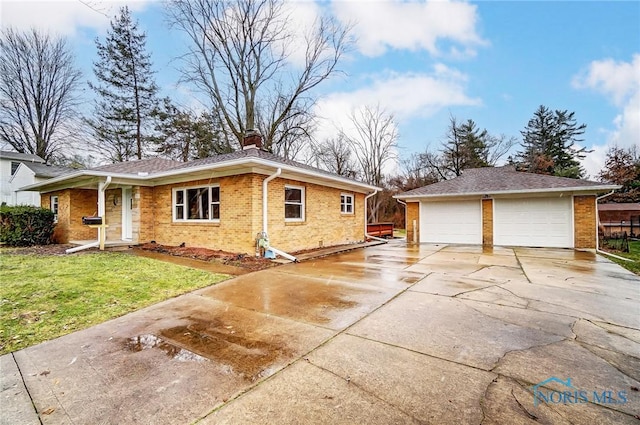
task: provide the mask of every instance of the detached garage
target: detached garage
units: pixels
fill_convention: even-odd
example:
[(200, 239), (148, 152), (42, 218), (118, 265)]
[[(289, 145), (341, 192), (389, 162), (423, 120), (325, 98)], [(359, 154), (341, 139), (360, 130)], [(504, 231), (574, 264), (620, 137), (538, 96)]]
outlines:
[(597, 217), (596, 196), (620, 187), (596, 182), (521, 172), (508, 166), (465, 170), (461, 176), (396, 195), (395, 198), (407, 202), (407, 241), (427, 243), (470, 244), (567, 248), (595, 248), (597, 239), (596, 223)]

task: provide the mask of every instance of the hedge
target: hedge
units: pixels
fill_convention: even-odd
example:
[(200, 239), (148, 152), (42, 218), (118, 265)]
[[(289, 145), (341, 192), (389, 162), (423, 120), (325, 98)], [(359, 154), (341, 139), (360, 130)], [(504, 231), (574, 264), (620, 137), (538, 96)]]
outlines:
[(0, 241), (10, 246), (21, 246), (44, 245), (51, 243), (55, 225), (53, 212), (48, 209), (29, 206), (3, 206), (0, 206)]

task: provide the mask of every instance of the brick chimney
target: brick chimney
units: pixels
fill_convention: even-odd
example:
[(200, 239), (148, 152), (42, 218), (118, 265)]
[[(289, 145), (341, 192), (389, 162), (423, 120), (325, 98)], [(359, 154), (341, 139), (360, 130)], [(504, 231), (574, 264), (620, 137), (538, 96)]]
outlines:
[(262, 149), (262, 137), (257, 130), (252, 129), (247, 131), (244, 137), (243, 142), (243, 150), (253, 148)]

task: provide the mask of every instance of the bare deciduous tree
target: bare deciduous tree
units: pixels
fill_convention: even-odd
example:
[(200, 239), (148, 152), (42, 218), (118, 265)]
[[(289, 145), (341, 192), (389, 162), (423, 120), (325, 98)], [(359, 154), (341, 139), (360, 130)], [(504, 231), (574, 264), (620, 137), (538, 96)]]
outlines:
[(0, 141), (9, 145), (19, 152), (38, 155), (47, 161), (52, 160), (62, 150), (64, 141), (69, 135), (70, 124), (75, 121), (75, 108), (77, 104), (76, 91), (79, 87), (81, 73), (75, 66), (73, 56), (64, 38), (55, 38), (34, 29), (28, 32), (22, 33), (12, 29), (6, 29), (0, 33)]
[(290, 122), (306, 124), (306, 120), (299, 121), (299, 111), (308, 111), (307, 105), (310, 101), (310, 91), (337, 71), (336, 66), (348, 44), (347, 29), (332, 18), (320, 17), (306, 35), (304, 41), (304, 64), (294, 67), (290, 58), (297, 40), (293, 29), (300, 23), (293, 22), (288, 15), (283, 0), (175, 0), (167, 9), (172, 23), (186, 33), (192, 41), (190, 51), (184, 58), (186, 62), (182, 77), (205, 93), (211, 100), (211, 109), (217, 112), (225, 128), (240, 143), (247, 130), (258, 128), (265, 138), (265, 148), (274, 150), (288, 138), (292, 131), (299, 131), (299, 126)]
[(338, 175), (352, 178), (356, 178), (358, 174), (350, 146), (344, 139), (344, 135), (340, 134), (335, 138), (330, 138), (314, 146), (313, 151), (315, 162), (318, 166)]
[[(350, 119), (354, 128), (354, 132), (341, 131), (341, 135), (350, 148), (354, 155), (364, 181), (372, 185), (380, 187), (384, 184), (384, 168), (388, 163), (397, 159), (397, 143), (398, 135), (394, 117), (379, 106), (374, 107), (366, 106), (351, 114)], [(378, 215), (381, 203), (380, 196), (372, 197), (369, 220), (374, 222), (378, 220)]]

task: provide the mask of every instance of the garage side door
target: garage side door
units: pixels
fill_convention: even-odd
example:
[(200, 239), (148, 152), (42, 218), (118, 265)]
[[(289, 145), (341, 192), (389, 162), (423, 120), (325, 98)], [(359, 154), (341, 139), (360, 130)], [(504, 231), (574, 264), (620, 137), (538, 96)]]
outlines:
[(494, 199), (494, 244), (508, 246), (552, 247), (569, 248), (574, 247), (572, 207), (572, 198), (568, 197), (558, 198), (503, 199)]
[(420, 242), (439, 243), (482, 244), (481, 208), (481, 204), (480, 200), (468, 201), (428, 202), (421, 202), (420, 211)]

